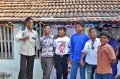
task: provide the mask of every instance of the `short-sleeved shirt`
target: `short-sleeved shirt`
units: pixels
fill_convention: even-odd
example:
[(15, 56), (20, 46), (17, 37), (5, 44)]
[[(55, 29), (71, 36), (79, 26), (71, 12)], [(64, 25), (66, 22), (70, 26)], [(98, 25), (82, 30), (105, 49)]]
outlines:
[[(81, 51), (85, 53), (86, 53), (86, 57), (85, 61), (89, 64), (93, 65), (97, 65), (97, 56), (98, 46), (101, 45), (99, 38), (96, 38), (94, 42), (94, 44), (92, 40), (88, 40), (85, 45), (83, 50)], [(94, 48), (95, 49), (92, 49), (92, 45)]]
[(97, 69), (97, 73), (104, 74), (112, 73), (112, 68), (111, 61), (114, 59), (116, 59), (115, 54), (113, 48), (108, 44), (103, 45), (105, 46), (100, 45), (98, 48), (98, 56)]
[(40, 45), (42, 49), (41, 54), (42, 57), (53, 57), (54, 54), (53, 49), (53, 39), (54, 35), (49, 35), (49, 37), (43, 36), (40, 38)]
[(70, 38), (65, 36), (66, 37), (60, 38), (62, 37), (58, 37), (58, 38), (54, 40), (54, 47), (56, 48), (55, 53), (55, 54), (59, 55), (63, 55), (68, 54), (69, 50), (68, 48), (70, 45)]

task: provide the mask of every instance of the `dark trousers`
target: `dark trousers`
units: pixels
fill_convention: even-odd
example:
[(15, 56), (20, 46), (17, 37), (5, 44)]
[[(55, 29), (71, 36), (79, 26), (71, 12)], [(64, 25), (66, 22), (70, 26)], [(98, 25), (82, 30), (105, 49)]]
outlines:
[(68, 62), (67, 64), (68, 60), (67, 57), (68, 59), (68, 55), (66, 55), (62, 57), (58, 55), (55, 56), (55, 61), (56, 69), (57, 79), (61, 79), (63, 74), (63, 79), (67, 79), (68, 72), (67, 67), (68, 69)]
[(29, 56), (21, 55), (20, 65), (20, 69), (18, 79), (33, 79), (33, 70), (34, 60), (34, 56)]

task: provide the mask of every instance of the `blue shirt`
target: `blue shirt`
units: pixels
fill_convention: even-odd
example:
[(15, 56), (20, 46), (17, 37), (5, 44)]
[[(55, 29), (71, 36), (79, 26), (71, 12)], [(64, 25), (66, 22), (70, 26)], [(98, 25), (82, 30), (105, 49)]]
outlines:
[(70, 48), (70, 60), (77, 61), (75, 62), (80, 62), (80, 59), (82, 52), (83, 49), (85, 44), (89, 39), (89, 37), (85, 34), (74, 34), (73, 36), (72, 34), (70, 45), (71, 45)]

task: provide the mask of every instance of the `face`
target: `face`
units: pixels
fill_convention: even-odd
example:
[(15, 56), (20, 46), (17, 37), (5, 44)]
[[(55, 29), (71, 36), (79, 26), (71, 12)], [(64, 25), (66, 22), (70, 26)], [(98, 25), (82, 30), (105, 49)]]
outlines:
[(30, 20), (26, 22), (26, 26), (28, 29), (32, 29), (33, 24), (33, 20)]
[(95, 29), (94, 29), (90, 30), (90, 31), (89, 35), (91, 39), (93, 39), (97, 37), (97, 33)]
[(104, 45), (109, 42), (109, 40), (106, 36), (102, 35), (100, 38), (101, 45)]
[(76, 27), (76, 32), (79, 33), (83, 31), (83, 27), (81, 25), (77, 24)]
[(60, 29), (58, 31), (58, 35), (60, 36), (64, 36), (65, 34), (64, 30)]
[(47, 34), (49, 34), (51, 30), (50, 26), (46, 26), (44, 29), (44, 33)]

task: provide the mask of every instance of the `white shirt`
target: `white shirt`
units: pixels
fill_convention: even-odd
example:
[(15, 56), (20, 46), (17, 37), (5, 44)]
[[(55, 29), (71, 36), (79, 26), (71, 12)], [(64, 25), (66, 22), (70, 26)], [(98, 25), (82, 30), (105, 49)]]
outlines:
[(48, 39), (46, 36), (41, 37), (40, 40), (40, 44), (42, 48), (41, 56), (44, 57), (53, 57), (54, 54), (53, 49), (53, 39), (54, 35), (49, 35)]
[(62, 38), (60, 37), (54, 40), (54, 47), (56, 48), (55, 53), (55, 54), (59, 55), (63, 55), (68, 54), (69, 50), (68, 48), (70, 45), (70, 38), (65, 36), (65, 37)]
[[(95, 41), (94, 42), (94, 44), (92, 41), (92, 40), (87, 41), (85, 45), (83, 50), (81, 51), (87, 54), (86, 57), (86, 62), (89, 64), (93, 65), (97, 65), (97, 56), (98, 46), (101, 45), (100, 41), (97, 37)], [(93, 45), (94, 49), (92, 49), (92, 42), (93, 44)]]
[[(38, 38), (38, 33), (36, 31), (32, 30), (32, 32), (28, 31), (27, 27), (26, 29), (22, 30), (24, 29), (19, 30), (19, 31), (16, 36), (16, 40), (20, 41), (21, 42), (20, 47), (20, 54), (26, 55), (27, 56), (31, 56), (35, 55), (35, 47), (36, 45), (37, 49), (40, 49)], [(24, 38), (22, 37), (27, 37), (28, 36), (31, 38), (29, 40), (25, 41), (21, 41), (18, 39)]]

